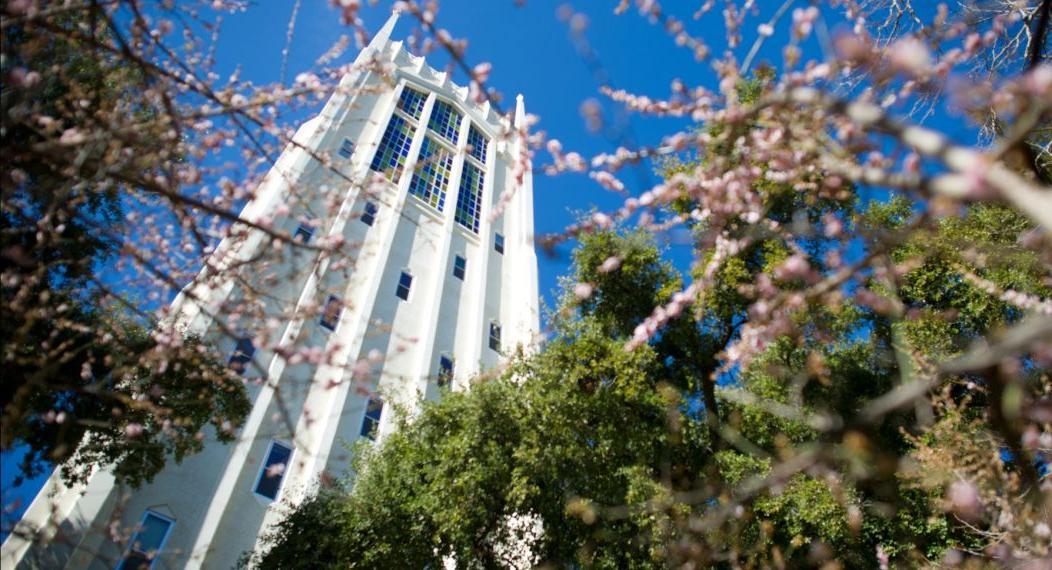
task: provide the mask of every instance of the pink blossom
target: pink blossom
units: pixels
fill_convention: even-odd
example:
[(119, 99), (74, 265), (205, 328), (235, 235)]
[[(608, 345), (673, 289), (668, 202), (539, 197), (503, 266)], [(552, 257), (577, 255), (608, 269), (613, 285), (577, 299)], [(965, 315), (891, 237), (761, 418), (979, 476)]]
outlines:
[(982, 511), (982, 503), (978, 489), (973, 483), (963, 480), (958, 480), (950, 485), (947, 494), (947, 499), (951, 509), (959, 516), (966, 520), (974, 520), (978, 519)]
[(285, 472), (286, 468), (286, 463), (280, 463), (269, 466), (266, 471), (266, 477), (276, 477), (281, 475)]
[(774, 276), (779, 279), (787, 280), (804, 278), (810, 275), (811, 269), (806, 257), (802, 254), (797, 253), (791, 256), (781, 263), (774, 271)]
[(612, 272), (618, 269), (622, 262), (621, 258), (616, 256), (611, 256), (606, 258), (603, 263), (599, 266), (598, 271), (604, 274)]
[(889, 47), (888, 60), (893, 69), (916, 76), (923, 76), (931, 72), (932, 62), (932, 57), (927, 45), (915, 37), (907, 37), (897, 41)]
[(592, 284), (583, 282), (575, 285), (573, 291), (576, 298), (583, 301), (591, 297), (594, 289)]

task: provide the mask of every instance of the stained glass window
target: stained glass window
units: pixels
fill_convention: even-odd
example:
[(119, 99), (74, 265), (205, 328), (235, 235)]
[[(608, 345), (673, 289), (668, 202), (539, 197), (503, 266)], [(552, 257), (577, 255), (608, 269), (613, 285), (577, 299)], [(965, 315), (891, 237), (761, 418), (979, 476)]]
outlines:
[(451, 142), (456, 143), (457, 139), (457, 133), (461, 118), (460, 113), (450, 104), (440, 100), (436, 100), (430, 116), (429, 124), (429, 128), (444, 138)]
[(455, 221), (464, 227), (476, 233), (478, 232), (484, 180), (484, 172), (470, 163), (465, 163), (459, 186), (457, 206), (455, 214)]
[(484, 134), (472, 125), (469, 130), (468, 137), (468, 142), (470, 155), (479, 160), (481, 163), (485, 164), (486, 158), (487, 139)]
[(427, 96), (427, 95), (406, 86), (402, 92), (397, 107), (414, 119), (419, 119), (421, 115)]
[(441, 144), (436, 142), (430, 135), (424, 139), (420, 152), (419, 161), (410, 184), (409, 192), (425, 201), (426, 203), (440, 211), (443, 209), (446, 190), (450, 178), (453, 161), (453, 156)]
[(397, 115), (392, 115), (380, 143), (371, 165), (372, 170), (382, 172), (391, 180), (396, 180), (402, 171), (409, 154), (409, 149), (413, 139), (414, 129), (405, 119)]

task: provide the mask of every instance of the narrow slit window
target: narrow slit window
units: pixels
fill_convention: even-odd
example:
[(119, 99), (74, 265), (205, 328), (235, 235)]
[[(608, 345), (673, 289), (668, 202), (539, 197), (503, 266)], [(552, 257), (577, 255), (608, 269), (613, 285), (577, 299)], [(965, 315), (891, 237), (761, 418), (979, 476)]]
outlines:
[(472, 164), (465, 162), (460, 181), (455, 217), (457, 223), (473, 232), (478, 233), (484, 181), (484, 172)]
[(126, 552), (117, 566), (117, 570), (138, 570), (142, 568), (152, 568), (167, 539), (174, 524), (173, 520), (152, 511), (147, 511), (138, 526)]
[(442, 387), (448, 385), (451, 381), (453, 377), (454, 367), (454, 362), (451, 356), (441, 354), (439, 362), (439, 371), (437, 380), (438, 386)]
[(379, 425), (382, 415), (384, 404), (383, 400), (379, 398), (371, 398), (368, 402), (364, 419), (362, 425), (360, 435), (371, 440), (375, 440)]
[(471, 156), (477, 159), (480, 163), (485, 164), (486, 159), (487, 139), (483, 133), (473, 125), (469, 128), (468, 138), (469, 152)]
[(256, 349), (251, 338), (240, 338), (237, 342), (235, 349), (229, 360), (228, 365), (230, 368), (239, 374), (244, 375), (253, 356)]
[(331, 331), (335, 331), (341, 315), (343, 307), (341, 299), (334, 295), (330, 295), (327, 300), (320, 319), (320, 325)]
[(274, 501), (278, 495), (293, 452), (292, 448), (276, 440), (272, 440), (258, 477), (254, 491), (258, 495)]
[(403, 271), (400, 276), (396, 291), (396, 296), (403, 300), (408, 301), (410, 293), (413, 278), (410, 273)]
[(392, 115), (380, 142), (370, 167), (374, 171), (381, 172), (390, 180), (397, 181), (403, 170), (407, 159), (414, 134), (414, 127), (405, 119), (397, 115)]
[(459, 279), (463, 280), (465, 278), (466, 270), (466, 258), (457, 254), (454, 261), (453, 275)]
[(354, 149), (354, 142), (347, 138), (344, 138), (339, 149), (338, 153), (341, 157), (345, 159), (349, 159), (353, 155)]
[(500, 353), (501, 347), (501, 327), (499, 323), (491, 321), (489, 325), (489, 348)]
[(409, 193), (421, 199), (429, 205), (439, 211), (443, 211), (445, 195), (451, 176), (453, 161), (453, 155), (443, 145), (439, 143), (431, 136), (426, 136), (422, 144), (418, 161), (410, 183)]
[(300, 223), (293, 236), (293, 240), (300, 243), (309, 243), (313, 235), (314, 229), (306, 223)]
[(504, 254), (504, 246), (505, 244), (503, 235), (499, 233), (495, 233), (494, 242), (494, 248), (497, 253)]
[(369, 226), (372, 226), (375, 220), (375, 217), (378, 212), (378, 207), (372, 202), (365, 202), (364, 210), (360, 218), (362, 222)]
[(430, 116), (428, 127), (434, 132), (446, 140), (455, 144), (457, 141), (461, 115), (452, 105), (444, 101), (436, 100)]

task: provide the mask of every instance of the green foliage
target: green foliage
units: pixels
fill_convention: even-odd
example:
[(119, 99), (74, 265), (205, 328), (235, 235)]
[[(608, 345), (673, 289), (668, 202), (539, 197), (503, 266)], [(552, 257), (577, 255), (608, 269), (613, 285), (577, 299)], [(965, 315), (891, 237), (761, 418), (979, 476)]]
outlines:
[(774, 534), (770, 539), (775, 543), (795, 549), (808, 546), (817, 541), (830, 545), (842, 545), (850, 539), (845, 503), (852, 503), (849, 498), (846, 502), (833, 494), (828, 483), (805, 475), (795, 475), (780, 492), (766, 496), (755, 502), (754, 510), (761, 521), (773, 521)]
[[(852, 305), (818, 308), (801, 319), (804, 336), (779, 340), (737, 376), (737, 383), (713, 394), (721, 409), (719, 428), (732, 430), (752, 446), (746, 450), (715, 449), (707, 428), (711, 413), (692, 411), (702, 397), (699, 360), (713, 359), (714, 333), (691, 319), (676, 320), (650, 344), (625, 352), (624, 339), (653, 303), (662, 301), (679, 278), (644, 234), (599, 233), (583, 238), (562, 303), (555, 338), (537, 355), (517, 360), (504, 376), (424, 405), (423, 411), (374, 448), (359, 449), (352, 488), (325, 490), (296, 510), (269, 537), (253, 562), (268, 567), (297, 568), (316, 549), (340, 567), (433, 567), (449, 555), (465, 567), (494, 567), (504, 551), (497, 546), (510, 516), (528, 514), (543, 520), (543, 533), (532, 549), (542, 563), (597, 568), (659, 568), (682, 556), (706, 561), (705, 549), (686, 556), (668, 547), (694, 537), (689, 521), (706, 514), (717, 499), (681, 501), (676, 493), (696, 493), (699, 482), (719, 482), (725, 490), (769, 474), (774, 458), (792, 444), (822, 444), (820, 434), (802, 418), (816, 412), (853, 413), (891, 387), (896, 369), (877, 333), (864, 336), (871, 314)], [(854, 567), (875, 567), (878, 544), (896, 560), (913, 560), (919, 552), (938, 553), (949, 544), (948, 523), (935, 504), (917, 500), (898, 509), (868, 510), (863, 505), (898, 494), (900, 483), (877, 477), (883, 487), (858, 485), (858, 458), (845, 456), (845, 472), (833, 490), (826, 480), (801, 474), (748, 500), (743, 515), (704, 535), (715, 551), (732, 550), (756, 564), (772, 563), (772, 548), (791, 565), (805, 564), (817, 542)], [(896, 416), (860, 441), (858, 453), (896, 453), (906, 448)], [(595, 284), (594, 296), (582, 301), (571, 295), (572, 285), (582, 280)], [(614, 276), (595, 270), (612, 254), (624, 260)], [(755, 260), (728, 263), (728, 276), (743, 266), (759, 272), (764, 264)], [(772, 411), (770, 403), (798, 411), (800, 418), (788, 418)], [(747, 393), (756, 401), (730, 397), (734, 391)]]
[[(504, 377), (475, 385), (469, 393), (449, 393), (440, 403), (429, 403), (412, 422), (406, 421), (373, 452), (362, 453), (354, 488), (347, 495), (325, 491), (292, 515), (271, 538), (260, 563), (268, 567), (303, 567), (298, 553), (309, 544), (333, 545), (333, 564), (354, 567), (419, 567), (438, 564), (449, 554), (465, 567), (493, 567), (501, 554), (495, 545), (508, 515), (529, 513), (542, 517), (545, 532), (534, 553), (552, 564), (576, 562), (602, 568), (649, 566), (658, 562), (655, 545), (662, 544), (669, 525), (647, 515), (611, 521), (598, 513), (607, 506), (640, 505), (665, 493), (663, 486), (654, 482), (657, 467), (671, 457), (683, 462), (699, 455), (667, 428), (668, 415), (681, 404), (674, 394), (655, 382), (655, 353), (646, 347), (627, 353), (620, 342), (605, 335), (595, 321), (585, 320), (567, 337), (555, 340), (538, 356), (519, 361)], [(325, 535), (330, 527), (314, 527), (313, 515), (328, 517), (331, 510), (339, 514), (336, 525), (341, 539), (313, 541), (308, 534), (310, 527)]]
[[(71, 303), (64, 317), (76, 320), (85, 327), (80, 335), (70, 328), (57, 328), (58, 336), (44, 322), (28, 323), (6, 320), (2, 325), (5, 336), (13, 326), (27, 329), (39, 342), (21, 346), (15, 354), (9, 354), (4, 384), (3, 447), (22, 442), (32, 449), (23, 459), (22, 472), (30, 475), (58, 463), (67, 482), (83, 481), (97, 465), (112, 465), (119, 481), (135, 486), (150, 480), (171, 459), (178, 460), (203, 448), (204, 429), (210, 424), (219, 441), (230, 441), (251, 407), (241, 379), (201, 347), (201, 340), (188, 336), (177, 349), (157, 350), (157, 342), (145, 329), (131, 322), (106, 318)], [(52, 362), (43, 370), (36, 364), (48, 343), (63, 343), (75, 357)]]

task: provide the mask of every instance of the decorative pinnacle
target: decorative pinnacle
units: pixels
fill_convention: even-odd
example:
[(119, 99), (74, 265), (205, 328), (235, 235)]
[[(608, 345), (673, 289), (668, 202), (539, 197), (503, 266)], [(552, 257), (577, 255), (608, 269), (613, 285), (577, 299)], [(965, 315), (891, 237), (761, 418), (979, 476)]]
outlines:
[(516, 96), (516, 107), (514, 121), (514, 127), (519, 128), (525, 125), (525, 118), (526, 114), (525, 109), (524, 98), (521, 93)]

